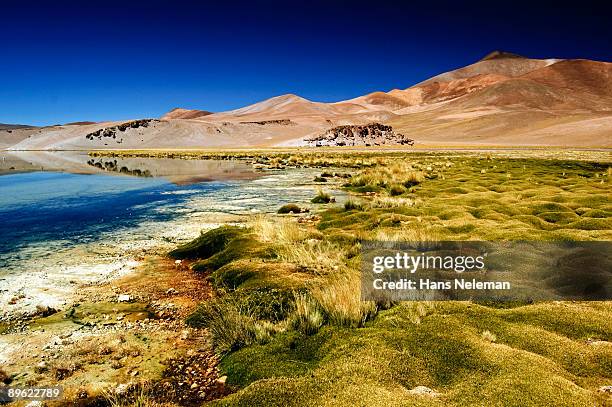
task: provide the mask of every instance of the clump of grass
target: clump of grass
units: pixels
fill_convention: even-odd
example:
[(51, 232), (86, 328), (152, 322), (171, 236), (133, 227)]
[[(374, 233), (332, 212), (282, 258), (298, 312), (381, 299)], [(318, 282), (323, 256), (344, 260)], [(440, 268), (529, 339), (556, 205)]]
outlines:
[(340, 267), (346, 260), (347, 252), (347, 248), (340, 244), (322, 240), (311, 239), (292, 245), (283, 245), (277, 248), (277, 252), (278, 258), (282, 261), (306, 267), (312, 272), (323, 275)]
[(343, 275), (325, 282), (325, 284), (312, 289), (311, 294), (320, 306), (324, 313), (328, 322), (332, 325), (347, 327), (360, 327), (364, 326), (365, 322), (374, 317), (377, 313), (377, 309), (375, 303), (371, 301), (361, 301), (360, 286), (360, 278), (356, 275), (343, 274)]
[(293, 329), (308, 335), (314, 334), (320, 329), (324, 322), (324, 318), (319, 305), (313, 298), (306, 294), (302, 293), (300, 294), (296, 294), (295, 301), (295, 310), (289, 319), (289, 326)]
[(293, 203), (289, 203), (282, 206), (279, 209), (277, 213), (280, 214), (286, 214), (293, 213), (297, 214), (302, 212), (302, 209), (297, 205)]
[(403, 228), (398, 230), (396, 229), (378, 229), (369, 237), (376, 241), (383, 242), (436, 242), (440, 240), (439, 234), (426, 226), (417, 226), (419, 227)]
[(412, 171), (410, 172), (409, 172), (405, 175), (405, 179), (403, 183), (404, 187), (409, 188), (410, 188), (417, 185), (421, 183), (425, 180), (425, 176), (423, 172), (419, 171)]
[(225, 354), (239, 349), (256, 342), (255, 325), (254, 319), (243, 310), (238, 308), (233, 302), (221, 299), (204, 302), (200, 304), (196, 311), (189, 316), (186, 320), (187, 324), (194, 327), (203, 327), (208, 328), (212, 338), (213, 345), (216, 351), (221, 354)]
[(398, 196), (403, 194), (406, 192), (406, 188), (404, 186), (396, 184), (393, 184), (389, 189), (389, 194), (392, 196)]
[(321, 273), (339, 267), (344, 261), (347, 252), (341, 244), (321, 240), (320, 236), (311, 232), (306, 232), (297, 222), (286, 219), (278, 219), (274, 221), (261, 216), (253, 219), (251, 228), (261, 241), (273, 243), (273, 250), (278, 260), (315, 270)]
[(324, 177), (320, 176), (316, 176), (314, 179), (314, 182), (327, 182), (327, 179)]
[(274, 242), (283, 245), (292, 245), (297, 242), (304, 240), (307, 236), (306, 232), (300, 228), (297, 222), (290, 219), (275, 219), (273, 220), (264, 216), (256, 216), (249, 222), (255, 235), (263, 242)]
[(415, 205), (415, 200), (410, 198), (394, 197), (378, 196), (371, 200), (370, 205), (373, 208), (385, 208), (387, 209), (405, 207), (410, 207)]
[(346, 201), (344, 205), (344, 210), (346, 211), (357, 210), (361, 210), (363, 209), (362, 205), (353, 200), (350, 200), (350, 199)]
[(333, 200), (332, 199), (331, 195), (321, 190), (319, 190), (317, 194), (311, 201), (312, 203), (319, 204), (325, 204), (329, 203)]
[(245, 289), (240, 289), (231, 296), (233, 302), (239, 309), (246, 310), (249, 315), (259, 321), (265, 320), (275, 323), (281, 322), (294, 312), (296, 304), (294, 291), (290, 289), (265, 286), (263, 287), (249, 287)]
[(496, 342), (497, 338), (495, 334), (494, 334), (488, 330), (486, 330), (482, 332), (481, 336), (483, 340), (490, 342)]
[(168, 403), (157, 401), (160, 395), (156, 392), (151, 383), (143, 382), (145, 383), (130, 383), (123, 393), (117, 393), (116, 388), (107, 388), (103, 393), (105, 403), (102, 405), (107, 405), (111, 407), (163, 407), (168, 406)]

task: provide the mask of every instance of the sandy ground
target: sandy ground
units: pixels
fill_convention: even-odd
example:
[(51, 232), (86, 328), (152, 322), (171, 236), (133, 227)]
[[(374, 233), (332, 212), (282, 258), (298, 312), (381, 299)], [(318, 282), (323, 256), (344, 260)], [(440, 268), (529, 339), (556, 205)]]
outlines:
[[(76, 303), (59, 313), (11, 325), (0, 338), (0, 364), (7, 374), (13, 377), (12, 385), (56, 385), (60, 382), (64, 389), (66, 398), (85, 399), (101, 396), (107, 398), (122, 397), (138, 384), (156, 382), (156, 389), (163, 389), (167, 397), (176, 401), (183, 398), (201, 402), (218, 397), (229, 391), (220, 380), (217, 367), (218, 360), (211, 350), (206, 331), (185, 326), (184, 319), (198, 304), (214, 295), (212, 289), (204, 279), (194, 274), (186, 264), (180, 264), (154, 255), (142, 263), (128, 276), (104, 283), (80, 288)], [(173, 376), (165, 377), (163, 373), (171, 370)]]

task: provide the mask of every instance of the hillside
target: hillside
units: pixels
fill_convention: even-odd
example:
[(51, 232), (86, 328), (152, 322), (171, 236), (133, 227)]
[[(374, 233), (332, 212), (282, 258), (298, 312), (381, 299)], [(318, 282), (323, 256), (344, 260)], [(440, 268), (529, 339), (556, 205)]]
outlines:
[(205, 116), (212, 114), (212, 112), (204, 111), (203, 110), (191, 109), (175, 108), (170, 111), (161, 117), (161, 119), (192, 119)]
[(231, 111), (213, 113), (203, 110), (176, 108), (165, 114), (151, 126), (127, 130), (121, 137), (113, 139), (86, 139), (89, 133), (121, 125), (126, 122), (93, 123), (89, 122), (42, 128), (0, 129), (0, 148), (23, 149), (188, 148), (225, 147), (253, 147), (307, 145), (306, 139), (320, 136), (333, 127), (363, 125), (374, 122), (392, 126), (394, 130), (414, 140), (417, 145), (462, 144), (612, 147), (612, 63), (586, 60), (532, 59), (505, 52), (495, 51), (471, 65), (440, 74), (406, 89), (394, 89), (388, 92), (378, 91), (348, 100), (329, 103), (315, 102), (293, 94), (282, 95)]

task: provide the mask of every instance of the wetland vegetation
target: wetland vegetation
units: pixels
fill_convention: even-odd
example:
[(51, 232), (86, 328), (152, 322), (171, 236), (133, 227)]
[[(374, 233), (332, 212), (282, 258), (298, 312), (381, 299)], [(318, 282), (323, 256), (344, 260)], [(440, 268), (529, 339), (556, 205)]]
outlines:
[[(608, 152), (536, 151), (476, 152), (437, 152), (293, 150), (213, 152), (123, 151), (90, 154), (96, 156), (239, 160), (262, 172), (308, 167), (318, 169), (312, 198), (278, 205), (274, 212), (249, 216), (246, 220), (206, 230), (196, 239), (169, 252), (162, 269), (157, 262), (148, 262), (146, 276), (135, 275), (129, 280), (137, 301), (121, 305), (110, 300), (102, 314), (135, 319), (138, 335), (113, 338), (102, 352), (102, 342), (89, 349), (76, 348), (64, 364), (51, 363), (48, 371), (80, 369), (94, 362), (104, 366), (107, 356), (123, 369), (130, 386), (121, 397), (88, 388), (89, 402), (105, 405), (180, 405), (208, 402), (216, 406), (317, 406), (345, 405), (390, 406), (467, 406), (480, 405), (527, 406), (605, 406), (611, 396), (605, 389), (612, 383), (612, 307), (609, 302), (546, 302), (523, 304), (459, 302), (430, 302), (378, 303), (360, 300), (360, 240), (420, 241), (475, 240), (612, 240), (611, 158)], [(68, 318), (82, 323), (98, 316), (92, 306), (84, 303)], [(38, 320), (36, 328), (52, 322), (67, 324), (64, 312)], [(155, 374), (133, 376), (131, 364), (143, 363)], [(172, 300), (173, 308), (157, 307), (151, 307), (151, 297)], [(167, 330), (149, 331), (161, 322), (170, 324)], [(342, 189), (349, 199), (333, 201)], [(172, 355), (171, 361), (159, 361), (164, 354)]]
[[(190, 252), (197, 260), (192, 266), (210, 281), (217, 293), (216, 299), (202, 303), (186, 320), (190, 326), (207, 328), (221, 360), (220, 369), (238, 391), (213, 405), (365, 405), (372, 406), (415, 405), (468, 406), (486, 404), (512, 406), (566, 406), (604, 405), (610, 396), (600, 389), (610, 384), (612, 368), (612, 308), (608, 302), (553, 302), (516, 305), (461, 302), (417, 302), (381, 304), (360, 301), (359, 240), (366, 239), (411, 241), (444, 240), (609, 240), (612, 236), (612, 205), (610, 201), (610, 161), (561, 157), (543, 158), (483, 153), (457, 154), (335, 154), (242, 156), (233, 157), (275, 167), (284, 165), (359, 168), (342, 186), (353, 196), (343, 206), (330, 204), (319, 213), (322, 219), (311, 223), (300, 222), (298, 211), (281, 210), (282, 215), (254, 218), (245, 228), (208, 230), (197, 240), (169, 254), (179, 258)], [(321, 190), (312, 201), (329, 202)]]

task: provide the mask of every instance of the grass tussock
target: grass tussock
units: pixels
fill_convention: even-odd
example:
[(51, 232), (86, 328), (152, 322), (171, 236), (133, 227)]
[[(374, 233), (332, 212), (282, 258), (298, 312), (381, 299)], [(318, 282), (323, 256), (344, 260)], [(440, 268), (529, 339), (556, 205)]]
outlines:
[(209, 330), (215, 350), (221, 354), (225, 354), (255, 343), (265, 343), (272, 337), (273, 333), (280, 329), (275, 325), (267, 321), (260, 321), (253, 317), (250, 310), (241, 307), (233, 302), (221, 299), (202, 303), (195, 312), (190, 315), (186, 321), (188, 325), (195, 327), (204, 327)]
[(281, 207), (277, 212), (279, 214), (287, 214), (292, 213), (297, 214), (302, 212), (301, 208), (298, 205), (290, 203), (291, 204), (286, 204), (282, 206)]
[(344, 275), (327, 280), (325, 284), (312, 289), (311, 294), (323, 311), (329, 324), (336, 326), (349, 327), (362, 327), (367, 321), (375, 316), (377, 311), (376, 305), (370, 301), (365, 302), (361, 300), (360, 280), (357, 274), (351, 275)]
[(274, 242), (276, 258), (283, 262), (294, 264), (314, 270), (318, 273), (322, 273), (336, 269), (343, 264), (346, 254), (346, 249), (337, 243), (321, 239), (320, 235), (307, 231), (296, 222), (284, 219), (271, 219), (264, 217), (258, 217), (253, 220), (252, 225), (254, 232), (262, 242)]
[(314, 198), (312, 198), (311, 202), (317, 204), (326, 204), (332, 202), (333, 198), (332, 197), (329, 193), (324, 192), (323, 190), (319, 190)]
[(324, 317), (320, 305), (308, 294), (297, 294), (295, 300), (295, 310), (289, 320), (289, 325), (291, 328), (308, 335), (314, 334), (320, 329), (324, 322)]
[(166, 403), (162, 403), (155, 401), (156, 397), (150, 386), (146, 384), (141, 385), (131, 385), (136, 388), (130, 388), (128, 385), (129, 394), (119, 394), (111, 388), (104, 392), (104, 399), (109, 407), (163, 407), (169, 405)]
[(354, 200), (350, 199), (346, 201), (344, 205), (344, 210), (347, 211), (351, 211), (356, 210), (358, 211), (363, 209), (363, 206), (359, 203)]

